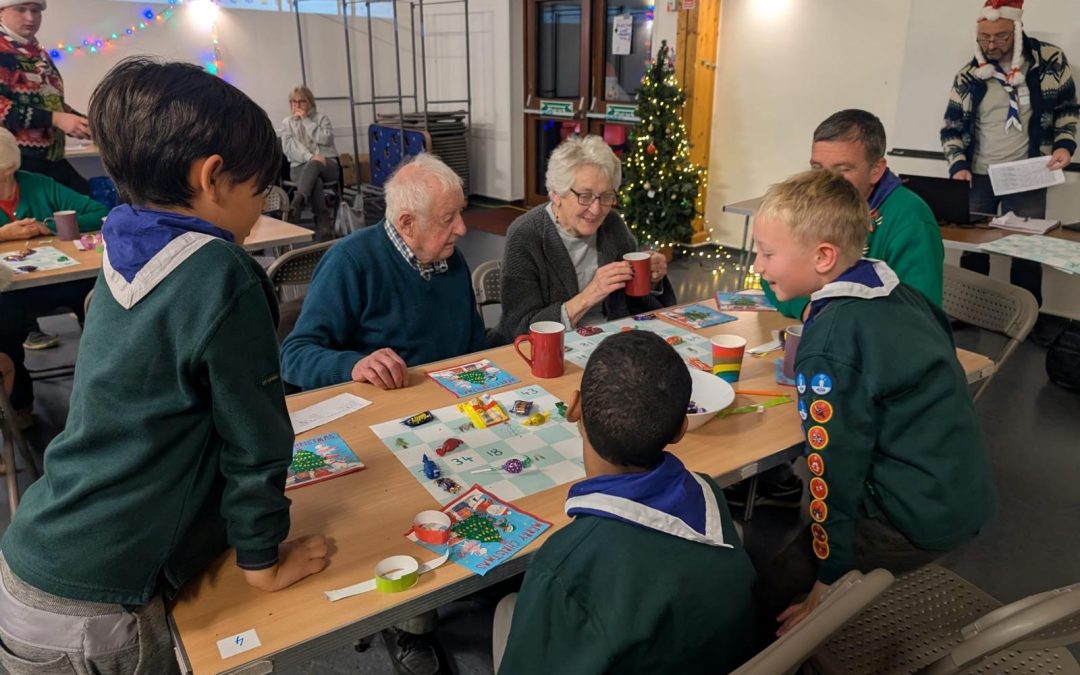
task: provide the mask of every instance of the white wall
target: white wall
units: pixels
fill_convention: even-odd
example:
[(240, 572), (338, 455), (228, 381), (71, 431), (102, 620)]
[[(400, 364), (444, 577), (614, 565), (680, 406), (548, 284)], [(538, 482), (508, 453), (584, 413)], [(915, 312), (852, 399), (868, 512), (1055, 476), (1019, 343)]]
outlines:
[[(521, 0), (470, 0), (470, 23), (473, 112), (472, 164), (472, 191), (505, 200), (520, 196), (522, 179), (513, 177), (516, 158), (511, 111), (517, 97), (507, 97), (508, 90), (521, 92), (521, 68), (512, 71), (508, 54), (520, 49), (521, 20), (511, 21), (512, 11), (520, 11)], [(254, 98), (276, 123), (288, 115), (287, 93), (301, 78), (295, 19), (291, 13), (223, 10), (218, 13), (217, 26), (225, 78)], [(93, 88), (112, 65), (126, 56), (141, 54), (204, 63), (212, 52), (209, 30), (192, 22), (188, 7), (178, 7), (174, 19), (154, 26), (100, 55), (66, 56), (60, 62), (68, 103), (85, 112)], [(105, 0), (52, 0), (38, 36), (48, 45), (111, 31), (136, 21), (144, 7), (167, 8), (163, 3), (140, 4)], [(429, 95), (432, 99), (465, 98), (463, 23), (460, 7), (436, 5), (426, 12)], [(342, 17), (301, 15), (308, 83), (318, 96), (343, 96), (348, 90)], [(386, 19), (374, 19), (373, 26), (377, 94), (397, 94), (393, 25)], [(353, 79), (356, 99), (371, 98), (366, 19), (351, 20)], [(353, 152), (348, 104), (344, 102), (325, 101), (319, 105), (334, 120), (339, 150)], [(409, 11), (407, 2), (399, 2), (403, 92), (413, 93)], [(366, 127), (372, 120), (371, 107), (357, 108), (357, 125), (362, 129), (360, 152), (366, 152)], [(396, 106), (379, 106), (382, 112), (396, 111)], [(405, 111), (413, 110), (409, 99)]]

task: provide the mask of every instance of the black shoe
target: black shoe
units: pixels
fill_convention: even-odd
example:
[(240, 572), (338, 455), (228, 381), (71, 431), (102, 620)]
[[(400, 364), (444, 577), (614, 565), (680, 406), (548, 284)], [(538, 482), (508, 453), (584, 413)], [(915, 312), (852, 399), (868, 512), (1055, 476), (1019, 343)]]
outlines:
[[(775, 482), (759, 479), (754, 502), (755, 506), (771, 506), (783, 508), (799, 508), (802, 501), (803, 482), (798, 476), (793, 475), (779, 482)], [(749, 481), (745, 480), (722, 490), (729, 506), (745, 508), (749, 489)]]
[(1027, 338), (1034, 344), (1040, 347), (1049, 347), (1065, 329), (1070, 321), (1060, 317), (1040, 313)]
[(383, 630), (382, 635), (395, 670), (398, 675), (450, 675), (447, 657), (434, 633), (415, 634), (393, 628)]

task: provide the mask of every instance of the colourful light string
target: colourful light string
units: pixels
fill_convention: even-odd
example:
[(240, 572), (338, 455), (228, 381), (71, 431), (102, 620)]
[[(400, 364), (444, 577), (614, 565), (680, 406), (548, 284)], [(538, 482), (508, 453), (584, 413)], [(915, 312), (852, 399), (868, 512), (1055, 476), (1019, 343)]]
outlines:
[(97, 37), (84, 39), (80, 41), (61, 42), (49, 52), (53, 60), (61, 60), (65, 55), (97, 54), (113, 46), (121, 40), (133, 37), (150, 26), (152, 21), (161, 24), (175, 16), (173, 7), (183, 4), (186, 0), (168, 0), (169, 8), (157, 13), (152, 9), (148, 8), (140, 12), (140, 21), (124, 28), (109, 33), (109, 37)]

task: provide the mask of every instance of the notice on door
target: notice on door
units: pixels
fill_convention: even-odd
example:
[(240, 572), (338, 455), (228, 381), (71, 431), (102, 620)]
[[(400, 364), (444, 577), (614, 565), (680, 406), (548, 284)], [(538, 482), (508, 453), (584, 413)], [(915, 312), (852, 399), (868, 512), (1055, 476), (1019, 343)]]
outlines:
[(633, 24), (633, 17), (629, 14), (615, 15), (613, 22), (612, 45), (612, 55), (628, 55), (631, 53)]

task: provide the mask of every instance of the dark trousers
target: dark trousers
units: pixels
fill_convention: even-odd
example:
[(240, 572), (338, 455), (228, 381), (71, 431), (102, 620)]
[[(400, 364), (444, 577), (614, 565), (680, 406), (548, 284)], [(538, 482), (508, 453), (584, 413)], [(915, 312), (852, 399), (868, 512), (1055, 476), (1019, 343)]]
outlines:
[(21, 170), (41, 174), (51, 177), (57, 182), (75, 191), (87, 196), (91, 195), (89, 182), (65, 159), (51, 161), (40, 158), (23, 156), (21, 160)]
[(75, 312), (81, 325), (83, 318), (83, 303), (87, 294), (93, 287), (95, 279), (87, 279), (0, 293), (0, 352), (7, 354), (15, 364), (14, 387), (10, 398), (15, 409), (25, 408), (33, 404), (33, 384), (23, 362), (25, 357), (23, 344), (33, 319), (63, 307)]
[(336, 181), (340, 177), (337, 162), (334, 158), (328, 158), (325, 164), (313, 160), (301, 165), (291, 168), (291, 178), (297, 185), (296, 192), (310, 202), (316, 217), (329, 215), (323, 190), (324, 182)]
[[(1045, 218), (1046, 190), (1042, 189), (999, 197), (994, 195), (989, 176), (974, 173), (970, 195), (970, 210), (974, 213), (998, 213), (999, 205), (1002, 213), (1011, 211), (1019, 216), (1035, 218)], [(1010, 272), (1010, 283), (1027, 290), (1033, 294), (1039, 306), (1042, 306), (1042, 267), (1039, 262), (1013, 257)], [(990, 264), (989, 255), (984, 253), (962, 252), (960, 262), (961, 267), (986, 275), (989, 274)]]
[[(818, 560), (812, 551), (812, 536), (808, 525), (776, 556), (760, 572), (755, 591), (762, 640), (771, 642), (779, 625), (774, 619), (794, 602), (799, 601), (810, 591), (816, 580)], [(855, 569), (865, 573), (877, 568), (884, 568), (895, 575), (914, 570), (936, 560), (946, 552), (925, 550), (917, 547), (891, 524), (883, 514), (865, 516), (855, 523)]]

